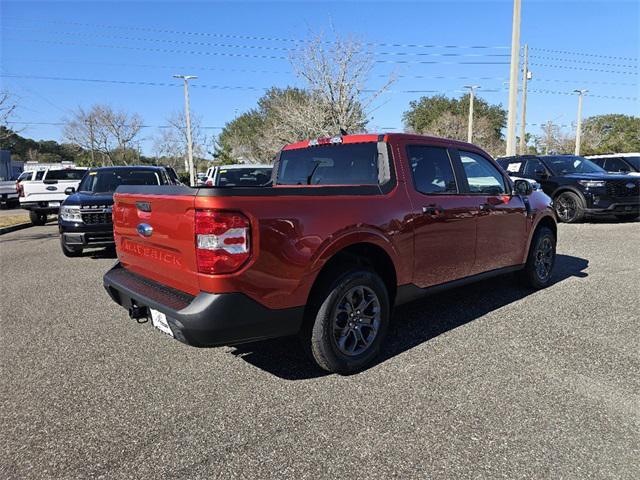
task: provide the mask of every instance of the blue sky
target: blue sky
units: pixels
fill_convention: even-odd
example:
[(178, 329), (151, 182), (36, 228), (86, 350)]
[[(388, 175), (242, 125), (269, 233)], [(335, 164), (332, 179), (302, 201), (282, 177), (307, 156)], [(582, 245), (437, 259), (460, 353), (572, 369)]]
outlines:
[[(377, 101), (371, 114), (370, 130), (402, 129), (402, 115), (409, 103), (422, 95), (416, 91), (435, 91), (458, 97), (464, 85), (472, 83), (482, 87), (478, 94), (489, 102), (506, 105), (513, 1), (390, 2), (187, 2), (165, 1), (123, 2), (90, 1), (74, 2), (1, 1), (1, 85), (19, 97), (17, 117), (24, 135), (39, 139), (62, 139), (60, 124), (74, 107), (103, 103), (140, 113), (148, 126), (164, 125), (170, 113), (183, 108), (182, 85), (171, 77), (175, 72), (199, 75), (191, 90), (191, 105), (211, 134), (239, 113), (253, 107), (266, 86), (300, 85), (285, 58), (292, 43), (289, 39), (304, 39), (310, 33), (334, 29), (340, 34), (352, 34), (374, 45), (377, 61), (369, 86), (375, 88), (394, 70), (400, 77), (391, 90)], [(550, 1), (522, 0), (522, 44), (529, 43), (533, 81), (529, 83), (528, 120), (532, 133), (538, 133), (538, 125), (550, 119), (569, 128), (575, 120), (576, 97), (568, 94), (578, 87), (591, 90), (584, 104), (584, 116), (608, 113), (640, 114), (638, 66), (640, 2)], [(143, 148), (149, 154), (156, 128), (145, 128)], [(70, 79), (135, 82), (131, 84), (79, 81)]]

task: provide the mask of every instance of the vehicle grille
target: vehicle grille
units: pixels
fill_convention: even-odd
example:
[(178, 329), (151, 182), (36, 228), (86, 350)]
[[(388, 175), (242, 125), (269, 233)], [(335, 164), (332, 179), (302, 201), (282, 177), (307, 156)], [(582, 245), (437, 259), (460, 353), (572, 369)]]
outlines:
[(88, 225), (95, 224), (112, 224), (112, 215), (110, 211), (106, 212), (104, 210), (111, 207), (104, 205), (98, 205), (94, 206), (81, 207), (81, 213), (83, 222)]
[[(613, 197), (636, 197), (640, 196), (640, 181), (636, 180), (617, 180), (613, 181), (606, 181), (606, 188), (607, 194)], [(635, 184), (633, 188), (628, 188), (627, 184), (631, 183)]]

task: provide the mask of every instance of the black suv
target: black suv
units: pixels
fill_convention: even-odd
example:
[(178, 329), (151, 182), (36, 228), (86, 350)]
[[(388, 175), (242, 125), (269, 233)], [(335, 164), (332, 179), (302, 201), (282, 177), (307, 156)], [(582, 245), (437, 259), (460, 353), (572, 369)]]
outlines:
[(640, 155), (617, 155), (613, 154), (611, 155), (601, 155), (589, 157), (587, 158), (608, 172), (617, 173), (629, 173), (638, 175), (640, 171)]
[(632, 220), (640, 215), (640, 178), (621, 174), (611, 174), (584, 157), (572, 155), (557, 155), (545, 156), (525, 155), (527, 156), (504, 157), (497, 159), (498, 163), (511, 175), (535, 180), (541, 184), (543, 191), (553, 199), (554, 209), (560, 221), (569, 223), (580, 222), (586, 215), (611, 214), (622, 220)]
[(176, 183), (171, 171), (165, 167), (145, 166), (133, 167), (106, 167), (89, 169), (81, 180), (77, 192), (71, 187), (64, 192), (69, 195), (60, 207), (58, 221), (62, 251), (67, 257), (75, 257), (81, 255), (85, 247), (109, 247), (114, 245), (112, 218), (113, 193), (119, 185), (163, 185)]

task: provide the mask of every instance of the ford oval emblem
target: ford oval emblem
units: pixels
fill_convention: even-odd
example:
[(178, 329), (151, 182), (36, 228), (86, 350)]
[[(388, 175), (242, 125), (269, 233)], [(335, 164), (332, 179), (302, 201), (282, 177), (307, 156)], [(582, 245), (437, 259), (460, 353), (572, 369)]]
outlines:
[(140, 223), (142, 224), (138, 224), (137, 229), (138, 234), (144, 237), (149, 237), (152, 235), (153, 231), (153, 227), (151, 225), (144, 223)]
[(45, 188), (47, 189), (45, 190), (52, 191), (56, 191), (57, 189), (57, 187), (53, 186), (49, 186)]
[(633, 189), (635, 186), (636, 185), (632, 182), (630, 182), (625, 185), (627, 189)]

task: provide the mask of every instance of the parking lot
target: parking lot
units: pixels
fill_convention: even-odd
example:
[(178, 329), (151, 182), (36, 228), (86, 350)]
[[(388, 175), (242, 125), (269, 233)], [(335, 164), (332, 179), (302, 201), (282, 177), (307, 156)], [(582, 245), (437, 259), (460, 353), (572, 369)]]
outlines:
[(32, 228), (0, 236), (1, 291), (1, 439), (0, 477), (5, 478), (339, 478), (640, 478), (640, 258), (640, 223), (602, 222), (560, 226), (555, 285), (534, 294), (517, 286), (510, 275), (413, 303), (398, 310), (381, 362), (362, 373), (348, 377), (325, 375), (310, 364), (292, 340), (286, 339), (233, 348), (197, 349), (175, 342), (147, 324), (139, 325), (109, 299), (102, 287), (102, 275), (116, 260), (103, 252), (72, 260), (61, 255), (56, 225)]

